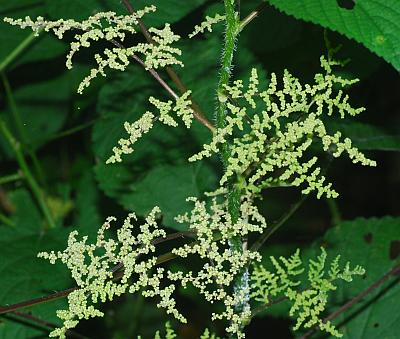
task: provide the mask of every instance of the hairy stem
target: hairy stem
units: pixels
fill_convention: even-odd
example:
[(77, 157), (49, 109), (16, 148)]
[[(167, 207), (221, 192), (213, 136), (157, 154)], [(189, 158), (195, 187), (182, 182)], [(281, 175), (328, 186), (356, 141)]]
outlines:
[[(212, 131), (216, 130), (211, 122), (207, 119), (197, 103), (192, 100), (192, 108), (194, 112), (194, 117), (201, 123)], [(187, 88), (175, 71), (174, 71), (172, 67), (168, 66), (165, 69), (170, 78), (175, 84), (181, 94), (187, 92)], [(148, 43), (156, 44), (147, 28), (143, 22), (140, 18), (137, 18), (138, 24), (141, 31)], [(136, 14), (136, 12), (129, 0), (122, 0), (123, 3), (127, 10), (131, 14)]]
[[(235, 8), (236, 1), (232, 0), (224, 0), (226, 23), (226, 28), (223, 52), (222, 53), (222, 62), (220, 70), (220, 76), (217, 89), (218, 105), (216, 115), (216, 123), (218, 128), (224, 128), (226, 124), (227, 108), (227, 99), (225, 93), (225, 86), (229, 84), (233, 62), (233, 58), (236, 45), (236, 41), (240, 25), (238, 14)], [(242, 272), (239, 273), (234, 282), (234, 293), (242, 296), (242, 301), (235, 306), (236, 312), (240, 314), (244, 311), (250, 309), (249, 300), (249, 274), (246, 267)], [(230, 215), (232, 223), (236, 223), (240, 215), (241, 191), (237, 183), (230, 181), (228, 189), (228, 211)], [(243, 248), (244, 244), (240, 236), (236, 236), (229, 239), (229, 244), (232, 251), (239, 252), (243, 252)], [(230, 148), (229, 144), (224, 144), (222, 148), (221, 155), (222, 161), (225, 168), (227, 167), (230, 156)]]

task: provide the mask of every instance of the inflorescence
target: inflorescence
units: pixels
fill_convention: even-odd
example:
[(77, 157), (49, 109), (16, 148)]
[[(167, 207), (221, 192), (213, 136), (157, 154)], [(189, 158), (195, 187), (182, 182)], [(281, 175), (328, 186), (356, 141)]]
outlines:
[[(148, 6), (134, 14), (128, 15), (118, 15), (113, 12), (101, 12), (91, 16), (87, 19), (81, 22), (70, 19), (67, 20), (61, 19), (54, 21), (47, 21), (42, 17), (38, 17), (34, 21), (28, 16), (23, 19), (4, 18), (4, 21), (12, 25), (16, 25), (24, 29), (30, 27), (37, 35), (41, 31), (51, 32), (59, 39), (63, 39), (65, 34), (70, 31), (76, 32), (73, 40), (70, 45), (70, 51), (67, 56), (66, 65), (69, 70), (73, 67), (72, 59), (77, 52), (83, 48), (87, 48), (91, 47), (93, 42), (104, 40), (111, 43), (119, 45), (125, 40), (127, 33), (136, 35), (138, 22), (144, 15), (156, 11), (156, 6)], [(181, 49), (170, 46), (181, 38), (172, 32), (170, 25), (166, 24), (163, 29), (150, 28), (149, 32), (152, 36), (153, 43), (140, 43), (134, 46), (125, 48), (120, 46), (113, 48), (107, 48), (103, 51), (103, 55), (96, 53), (94, 57), (98, 67), (91, 70), (89, 75), (85, 77), (78, 87), (78, 93), (83, 93), (84, 89), (90, 85), (91, 81), (99, 75), (106, 76), (105, 70), (108, 68), (123, 71), (127, 68), (133, 55), (143, 56), (146, 69), (154, 69), (171, 65), (178, 65), (183, 66), (182, 62), (177, 59), (181, 54)]]
[(323, 119), (324, 115), (331, 116), (336, 110), (342, 119), (347, 114), (353, 116), (362, 112), (365, 108), (353, 108), (348, 101), (349, 97), (340, 88), (337, 94), (333, 88), (349, 86), (357, 81), (345, 79), (332, 73), (332, 66), (339, 64), (321, 57), (321, 65), (325, 73), (316, 74), (314, 84), (301, 84), (299, 80), (285, 70), (282, 82), (282, 89), (278, 88), (277, 74), (272, 73), (268, 88), (262, 91), (258, 89), (259, 85), (257, 69), (252, 70), (247, 89), (241, 80), (234, 81), (233, 85), (225, 87), (225, 93), (219, 94), (219, 99), (227, 102), (227, 110), (226, 125), (215, 132), (210, 143), (203, 146), (203, 150), (191, 157), (188, 161), (197, 161), (220, 152), (224, 144), (231, 144), (230, 155), (225, 173), (220, 181), (221, 186), (233, 178), (244, 178), (246, 191), (257, 193), (271, 185), (291, 185), (295, 186), (306, 185), (302, 192), (306, 194), (316, 190), (318, 198), (324, 195), (337, 198), (338, 194), (332, 187), (331, 183), (326, 183), (320, 167), (316, 166), (318, 156), (305, 160), (305, 152), (319, 139), (323, 150), (338, 158), (344, 151), (348, 154), (353, 163), (361, 163), (362, 165), (375, 166), (376, 162), (369, 159), (354, 146), (349, 138), (342, 139), (339, 131), (332, 136), (328, 134)]

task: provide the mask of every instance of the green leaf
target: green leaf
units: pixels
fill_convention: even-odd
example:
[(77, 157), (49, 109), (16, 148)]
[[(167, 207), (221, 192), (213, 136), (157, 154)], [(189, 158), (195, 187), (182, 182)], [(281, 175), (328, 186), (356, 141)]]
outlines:
[(79, 231), (83, 233), (91, 235), (96, 234), (103, 222), (101, 219), (101, 217), (98, 206), (99, 194), (95, 180), (94, 175), (90, 168), (81, 178), (79, 182), (76, 197), (76, 216), (74, 226), (79, 227)]
[(185, 201), (186, 198), (192, 196), (200, 197), (202, 193), (207, 190), (212, 190), (216, 183), (216, 179), (215, 175), (211, 169), (201, 164), (192, 165), (190, 164), (184, 165), (161, 165), (153, 167), (140, 181), (135, 182), (131, 181), (124, 182), (120, 177), (112, 177), (108, 176), (108, 180), (105, 178), (109, 173), (105, 167), (97, 167), (96, 172), (102, 188), (111, 195), (117, 197), (120, 202), (127, 210), (131, 210), (141, 216), (146, 216), (155, 205), (161, 208), (163, 216), (163, 223), (167, 226), (175, 229), (182, 230), (183, 226), (175, 221), (174, 217), (185, 212), (189, 211), (192, 205)]
[[(360, 265), (365, 268), (366, 272), (364, 279), (355, 279), (350, 283), (343, 283), (333, 295), (331, 302), (333, 303), (327, 314), (332, 312), (365, 289), (374, 283), (399, 262), (400, 256), (399, 246), (400, 242), (400, 218), (386, 217), (369, 219), (359, 218), (352, 221), (346, 221), (331, 229), (327, 232), (322, 241), (322, 245), (326, 246), (328, 254), (333, 257), (340, 254), (343, 262), (349, 261), (352, 265)], [(333, 322), (343, 324), (339, 329), (344, 334), (344, 338), (361, 338), (365, 339), (386, 338), (398, 338), (400, 334), (398, 306), (400, 302), (400, 285), (397, 277), (393, 276), (387, 283), (380, 286), (365, 297), (358, 303)], [(320, 246), (320, 241), (316, 248)], [(317, 248), (314, 253), (318, 252)]]
[(331, 121), (328, 127), (335, 131), (337, 130), (342, 132), (344, 136), (349, 137), (353, 142), (355, 146), (362, 150), (371, 150), (394, 151), (400, 151), (400, 133), (396, 134), (388, 132), (381, 128), (372, 125), (351, 121)]
[(302, 1), (284, 0), (266, 0), (280, 10), (299, 19), (306, 20), (338, 32), (360, 43), (383, 58), (394, 66), (398, 70), (400, 70), (400, 2), (397, 0), (374, 0), (354, 1), (356, 6), (352, 9), (341, 8), (336, 0), (306, 0)]
[[(126, 14), (128, 13), (122, 2), (123, 1), (105, 0), (87, 0), (83, 1), (79, 0), (46, 0), (47, 9), (50, 15), (54, 18), (72, 18), (78, 20), (82, 20), (95, 13), (102, 11), (113, 11), (119, 14)], [(157, 26), (178, 21), (190, 12), (205, 2), (205, 0), (193, 0), (189, 1), (173, 0), (162, 0), (157, 1), (151, 0), (138, 0), (134, 1), (130, 1), (135, 10), (138, 10), (150, 5), (156, 5), (157, 9), (157, 12), (153, 14), (149, 14), (144, 17), (144, 22), (150, 26)]]
[[(42, 220), (28, 192), (24, 190), (18, 190), (10, 193), (10, 199), (16, 210), (12, 217), (15, 227), (1, 228), (0, 247), (0, 305), (9, 305), (53, 293), (56, 291), (71, 287), (71, 283), (68, 271), (62, 266), (54, 266), (37, 257), (37, 252), (61, 249), (65, 247), (68, 230), (62, 230), (58, 229), (43, 233)], [(16, 317), (9, 315), (1, 318), (0, 329), (0, 338), (11, 338), (20, 339), (46, 337), (48, 331), (39, 326), (31, 327), (19, 322), (15, 321)], [(22, 312), (29, 312), (40, 319), (58, 324), (55, 310), (66, 308), (66, 300), (60, 300), (25, 308)]]

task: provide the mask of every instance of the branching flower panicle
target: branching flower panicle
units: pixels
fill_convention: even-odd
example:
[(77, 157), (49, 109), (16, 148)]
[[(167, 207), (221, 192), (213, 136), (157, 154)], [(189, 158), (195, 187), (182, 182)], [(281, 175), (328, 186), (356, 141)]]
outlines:
[[(280, 257), (280, 262), (273, 257), (270, 258), (276, 272), (268, 271), (264, 266), (255, 266), (251, 279), (252, 298), (260, 302), (265, 305), (272, 301), (271, 297), (286, 296), (292, 304), (288, 315), (296, 317), (296, 323), (293, 330), (298, 330), (301, 326), (308, 328), (318, 325), (320, 329), (336, 337), (341, 337), (342, 335), (331, 322), (322, 320), (321, 316), (325, 309), (327, 304), (329, 292), (336, 290), (337, 286), (335, 284), (339, 279), (348, 282), (352, 282), (353, 276), (362, 275), (366, 272), (360, 265), (350, 270), (350, 264), (347, 262), (343, 269), (339, 267), (339, 262), (340, 256), (337, 256), (331, 263), (328, 271), (326, 273), (326, 261), (327, 255), (325, 249), (321, 248), (322, 253), (314, 260), (309, 259), (308, 266), (308, 271), (305, 270), (301, 259), (299, 250), (288, 259)], [(307, 277), (308, 287), (301, 286), (300, 276), (307, 271)]]
[[(127, 33), (136, 35), (138, 22), (144, 15), (156, 11), (156, 6), (149, 6), (130, 15), (118, 15), (113, 12), (101, 12), (91, 16), (87, 19), (81, 22), (70, 19), (67, 20), (61, 19), (54, 21), (47, 21), (43, 17), (39, 17), (33, 20), (28, 16), (24, 19), (19, 19), (5, 18), (4, 21), (12, 25), (17, 25), (24, 29), (30, 27), (37, 35), (41, 30), (53, 32), (58, 39), (62, 39), (67, 31), (78, 31), (74, 36), (74, 40), (70, 45), (70, 51), (67, 56), (66, 65), (69, 70), (73, 67), (72, 59), (77, 52), (82, 48), (88, 48), (95, 42), (102, 40), (119, 43), (124, 41)], [(98, 67), (92, 69), (89, 75), (84, 78), (78, 88), (78, 93), (82, 93), (84, 89), (90, 85), (91, 81), (99, 75), (106, 76), (105, 70), (107, 68), (124, 71), (129, 64), (132, 56), (136, 54), (144, 56), (144, 64), (147, 69), (163, 67), (170, 65), (178, 65), (183, 66), (182, 62), (176, 58), (181, 55), (180, 49), (170, 46), (181, 38), (172, 32), (169, 24), (166, 24), (163, 29), (150, 28), (149, 31), (156, 44), (148, 43), (140, 43), (135, 46), (124, 48), (120, 48), (104, 49), (103, 55), (97, 54), (94, 57)]]
[[(78, 288), (68, 295), (69, 309), (57, 311), (58, 317), (64, 321), (63, 327), (55, 329), (49, 336), (64, 338), (66, 330), (74, 328), (80, 320), (104, 315), (94, 305), (100, 301), (104, 302), (124, 293), (133, 293), (140, 292), (145, 297), (159, 297), (158, 307), (165, 308), (171, 314), (182, 322), (187, 320), (177, 311), (172, 294), (175, 289), (174, 285), (159, 286), (164, 276), (164, 268), (155, 268), (157, 258), (153, 254), (155, 250), (153, 243), (155, 239), (166, 235), (165, 231), (158, 228), (156, 220), (160, 212), (159, 207), (154, 207), (147, 217), (144, 224), (139, 226), (140, 231), (138, 235), (134, 235), (132, 221), (136, 221), (136, 216), (131, 213), (117, 233), (117, 241), (106, 237), (106, 232), (115, 218), (110, 217), (98, 231), (96, 243), (92, 244), (87, 243), (89, 237), (85, 236), (81, 240), (77, 240), (78, 232), (74, 231), (70, 234), (67, 248), (62, 252), (41, 252), (38, 256), (47, 259), (53, 264), (57, 261), (61, 261), (69, 268)], [(113, 269), (118, 265), (123, 266), (123, 274), (121, 280), (115, 280)]]
[[(362, 165), (375, 166), (376, 162), (369, 159), (355, 147), (348, 138), (341, 140), (341, 134), (338, 132), (332, 136), (328, 134), (322, 119), (323, 114), (332, 115), (336, 110), (342, 119), (346, 114), (354, 116), (362, 112), (365, 108), (353, 108), (348, 101), (349, 97), (340, 90), (335, 94), (333, 88), (337, 86), (344, 87), (354, 83), (358, 80), (347, 80), (332, 73), (332, 66), (339, 64), (321, 57), (321, 65), (325, 73), (316, 75), (314, 84), (302, 85), (298, 79), (285, 70), (282, 82), (282, 88), (278, 89), (277, 77), (273, 72), (267, 89), (260, 91), (257, 71), (253, 68), (247, 89), (241, 80), (235, 80), (231, 86), (225, 86), (226, 93), (220, 96), (220, 100), (228, 100), (227, 105), (228, 113), (226, 125), (216, 131), (210, 143), (203, 146), (203, 150), (188, 160), (195, 161), (219, 152), (223, 144), (231, 140), (230, 156), (226, 170), (219, 183), (223, 185), (233, 177), (245, 177), (247, 190), (256, 194), (269, 185), (306, 185), (302, 192), (306, 194), (316, 190), (318, 198), (324, 195), (334, 198), (338, 195), (321, 173), (321, 168), (314, 166), (319, 158), (304, 159), (305, 152), (316, 140), (320, 139), (324, 151), (331, 152), (334, 157), (339, 157), (344, 151), (348, 154), (353, 163), (361, 163)], [(249, 126), (248, 132), (243, 132), (245, 125)]]
[[(174, 104), (171, 100), (164, 102), (153, 97), (149, 97), (149, 102), (159, 111), (158, 120), (164, 124), (174, 127), (178, 126), (177, 121), (170, 114), (171, 112), (175, 112), (177, 116), (181, 118), (186, 127), (190, 128), (193, 118), (193, 111), (191, 107), (191, 101), (189, 98), (192, 91), (188, 91), (176, 99)], [(105, 162), (108, 163), (122, 162), (121, 155), (124, 154), (129, 154), (133, 152), (132, 146), (140, 137), (149, 132), (153, 125), (156, 118), (154, 114), (150, 112), (146, 112), (141, 118), (133, 123), (125, 122), (124, 127), (129, 136), (127, 139), (121, 138), (118, 142), (118, 146), (113, 147), (113, 155)]]
[(253, 204), (250, 196), (243, 196), (238, 222), (233, 223), (228, 211), (226, 201), (219, 203), (217, 198), (213, 198), (211, 206), (207, 207), (206, 203), (190, 197), (188, 201), (194, 202), (194, 207), (190, 213), (176, 217), (177, 221), (189, 225), (190, 229), (194, 230), (197, 236), (196, 243), (182, 246), (173, 250), (173, 253), (180, 257), (185, 258), (192, 255), (199, 257), (204, 261), (203, 267), (197, 272), (190, 271), (186, 274), (180, 271), (174, 272), (168, 272), (169, 279), (179, 281), (185, 287), (190, 284), (197, 288), (208, 302), (222, 302), (226, 309), (221, 313), (212, 315), (212, 319), (227, 319), (231, 324), (226, 328), (226, 332), (236, 334), (239, 338), (243, 338), (242, 326), (251, 316), (251, 311), (248, 307), (238, 314), (234, 306), (241, 303), (248, 297), (249, 291), (236, 291), (232, 289), (234, 281), (242, 270), (251, 262), (260, 260), (262, 256), (257, 252), (244, 249), (240, 252), (232, 250), (229, 246), (229, 241), (235, 236), (245, 236), (255, 232), (261, 233), (266, 228), (266, 221)]
[(214, 17), (206, 16), (205, 20), (199, 25), (196, 25), (193, 32), (187, 37), (192, 38), (195, 36), (200, 33), (204, 33), (204, 32), (207, 28), (208, 32), (212, 32), (212, 25), (214, 25), (220, 22), (225, 20), (225, 16), (224, 15), (216, 14)]

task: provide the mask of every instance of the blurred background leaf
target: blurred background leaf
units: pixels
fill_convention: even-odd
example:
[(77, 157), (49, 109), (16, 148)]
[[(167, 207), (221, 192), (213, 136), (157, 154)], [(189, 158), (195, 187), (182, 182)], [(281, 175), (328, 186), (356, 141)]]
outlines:
[[(360, 218), (350, 221), (346, 221), (329, 230), (322, 240), (316, 244), (326, 247), (328, 253), (331, 258), (340, 254), (342, 263), (348, 261), (353, 264), (358, 264), (365, 268), (367, 274), (362, 278), (357, 278), (350, 283), (341, 283), (337, 291), (332, 294), (331, 306), (327, 314), (329, 314), (378, 280), (400, 262), (400, 218), (385, 217), (368, 219)], [(334, 324), (340, 324), (340, 329), (345, 338), (395, 338), (400, 335), (399, 320), (400, 315), (397, 311), (397, 306), (400, 302), (400, 285), (398, 276), (392, 276), (387, 283), (383, 284), (369, 294), (353, 307), (336, 319)], [(319, 251), (315, 250), (310, 257)]]
[[(58, 265), (54, 266), (37, 257), (37, 252), (64, 249), (69, 229), (60, 230), (44, 231), (44, 223), (29, 194), (25, 189), (19, 189), (10, 193), (9, 198), (15, 212), (12, 219), (14, 227), (1, 227), (0, 252), (0, 305), (8, 305), (53, 293), (62, 289), (71, 287), (72, 282), (68, 270)], [(2, 317), (0, 321), (0, 337), (21, 339), (32, 338), (44, 338), (48, 336), (48, 329), (34, 326), (28, 326), (23, 323), (18, 323), (12, 314), (8, 317)], [(47, 303), (22, 310), (42, 320), (59, 324), (55, 311), (67, 306), (66, 300), (62, 299), (58, 301)]]

